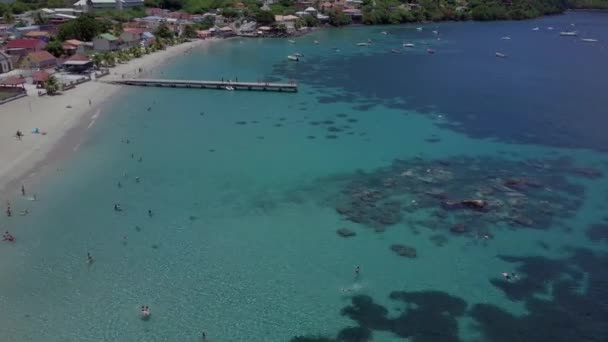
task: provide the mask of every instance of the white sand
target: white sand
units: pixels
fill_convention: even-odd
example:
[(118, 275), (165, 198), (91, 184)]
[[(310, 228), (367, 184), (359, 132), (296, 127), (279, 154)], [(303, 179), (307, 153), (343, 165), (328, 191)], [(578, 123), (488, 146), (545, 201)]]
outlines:
[[(83, 133), (94, 123), (100, 111), (96, 107), (100, 106), (119, 90), (120, 86), (107, 84), (100, 82), (90, 81), (77, 86), (57, 96), (29, 96), (4, 104), (0, 106), (0, 193), (5, 201), (18, 192), (22, 182), (28, 183), (28, 178), (34, 175), (47, 156), (51, 157), (50, 152), (64, 148), (59, 143), (68, 131), (77, 135)], [(145, 76), (146, 70), (150, 70), (168, 61), (171, 57), (181, 54), (194, 47), (210, 43), (210, 41), (195, 41), (170, 47), (166, 50), (147, 55), (110, 69), (111, 74), (101, 79), (105, 80), (125, 74), (125, 77), (136, 77), (138, 68), (142, 68), (144, 72), (141, 76)], [(15, 138), (15, 134), (18, 129), (25, 135), (21, 141)], [(41, 132), (46, 132), (46, 135), (31, 133), (34, 128), (39, 128)], [(89, 106), (89, 98), (93, 104)]]

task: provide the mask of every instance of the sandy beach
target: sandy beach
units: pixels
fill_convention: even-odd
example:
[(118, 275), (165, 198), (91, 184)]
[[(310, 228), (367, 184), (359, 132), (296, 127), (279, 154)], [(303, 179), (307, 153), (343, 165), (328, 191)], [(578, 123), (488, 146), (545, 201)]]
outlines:
[[(71, 137), (83, 135), (95, 122), (101, 112), (100, 108), (109, 101), (111, 96), (117, 93), (122, 87), (92, 80), (55, 96), (28, 96), (0, 106), (0, 193), (4, 201), (18, 193), (21, 184), (25, 183), (26, 188), (47, 161), (65, 153), (76, 150), (78, 142), (74, 139), (67, 139), (66, 135), (69, 131)], [(141, 57), (124, 64), (120, 64), (110, 70), (110, 74), (102, 80), (118, 77), (133, 77), (144, 76), (151, 70), (166, 62), (171, 58), (198, 46), (211, 43), (208, 39), (207, 41), (195, 41), (169, 47), (165, 50)], [(20, 140), (14, 137), (19, 129), (25, 136)], [(46, 134), (35, 134), (31, 132), (36, 128)], [(143, 72), (138, 74), (140, 67)]]

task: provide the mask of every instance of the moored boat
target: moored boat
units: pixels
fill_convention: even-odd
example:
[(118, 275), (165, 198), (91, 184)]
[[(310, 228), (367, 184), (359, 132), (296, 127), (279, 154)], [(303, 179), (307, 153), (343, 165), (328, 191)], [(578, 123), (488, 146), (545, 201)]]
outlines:
[(561, 33), (560, 31), (560, 36), (577, 36), (577, 32), (575, 31), (562, 31)]
[(299, 61), (299, 57), (294, 55), (289, 55), (287, 56), (288, 60), (295, 61)]
[(508, 55), (498, 52), (495, 53), (496, 57), (502, 58), (506, 58), (507, 56)]
[(358, 46), (369, 46), (372, 44), (368, 42), (361, 42), (356, 44)]
[(403, 47), (413, 48), (415, 45), (411, 43), (405, 43), (404, 42)]
[(436, 53), (434, 52), (436, 51), (430, 48), (427, 48), (427, 53), (432, 54)]
[(597, 39), (587, 38), (582, 38), (581, 41), (586, 42), (598, 42), (598, 40)]

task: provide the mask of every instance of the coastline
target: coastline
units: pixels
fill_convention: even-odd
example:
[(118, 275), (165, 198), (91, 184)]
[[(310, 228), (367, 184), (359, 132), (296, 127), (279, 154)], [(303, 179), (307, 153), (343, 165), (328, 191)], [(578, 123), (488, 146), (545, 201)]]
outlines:
[[(0, 194), (5, 201), (17, 194), (23, 183), (28, 190), (28, 185), (35, 183), (44, 166), (76, 151), (87, 129), (93, 126), (101, 113), (101, 108), (117, 94), (122, 87), (97, 81), (89, 81), (56, 96), (27, 96), (0, 106), (0, 179)], [(103, 79), (109, 79), (123, 77), (139, 77), (149, 74), (151, 70), (163, 64), (173, 57), (205, 44), (209, 44), (214, 40), (197, 40), (169, 47), (164, 50), (135, 59), (110, 69), (110, 74)], [(20, 142), (16, 139), (15, 134), (18, 129), (25, 135)], [(35, 134), (31, 131), (36, 128), (47, 134)], [(141, 68), (143, 72), (137, 72)]]

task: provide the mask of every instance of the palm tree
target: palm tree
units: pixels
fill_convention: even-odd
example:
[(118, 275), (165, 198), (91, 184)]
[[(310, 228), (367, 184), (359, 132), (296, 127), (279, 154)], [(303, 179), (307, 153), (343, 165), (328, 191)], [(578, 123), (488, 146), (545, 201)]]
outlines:
[(114, 66), (115, 64), (115, 57), (113, 53), (111, 52), (104, 52), (102, 56), (102, 60), (103, 60), (105, 65), (109, 67)]
[(59, 83), (55, 77), (51, 75), (48, 79), (45, 84), (45, 89), (47, 90), (47, 94), (52, 95), (56, 94), (59, 90)]
[(92, 62), (98, 69), (103, 61), (103, 56), (99, 54), (96, 54), (92, 56)]

